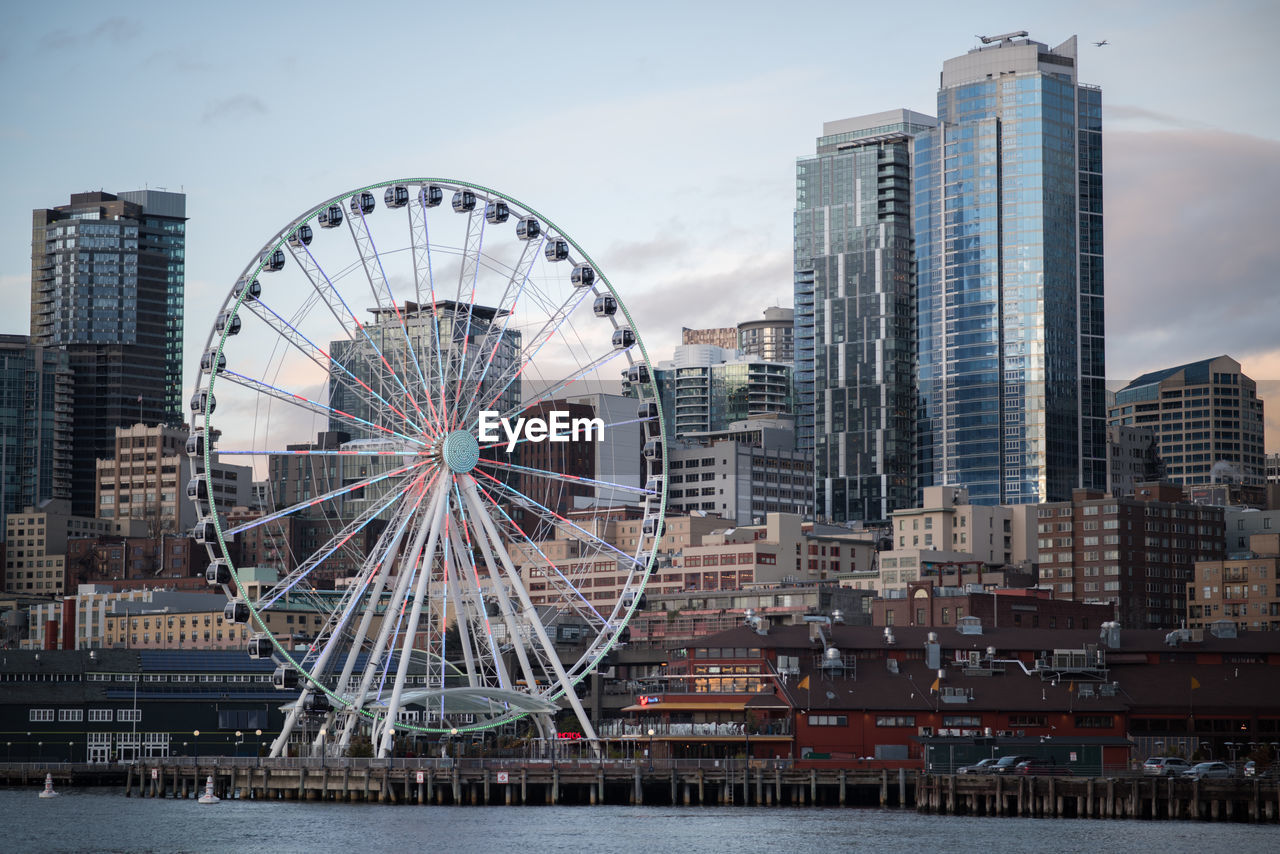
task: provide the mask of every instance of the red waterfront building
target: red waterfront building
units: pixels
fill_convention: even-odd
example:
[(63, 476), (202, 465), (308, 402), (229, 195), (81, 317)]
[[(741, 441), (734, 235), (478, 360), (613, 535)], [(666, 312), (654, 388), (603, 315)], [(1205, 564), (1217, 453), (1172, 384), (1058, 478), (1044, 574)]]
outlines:
[(1188, 632), (1125, 630), (1113, 622), (1091, 630), (985, 626), (969, 616), (950, 629), (846, 626), (815, 617), (807, 624), (757, 630), (749, 625), (693, 641), (690, 647), (668, 650), (665, 673), (643, 685), (634, 704), (622, 710), (631, 717), (601, 727), (607, 738), (646, 743), (657, 756), (791, 761), (811, 765), (948, 768), (982, 757), (1018, 751), (1071, 764), (1074, 773), (1093, 774), (1129, 767), (1135, 759), (1164, 752), (1238, 759), (1280, 737), (1280, 633)]

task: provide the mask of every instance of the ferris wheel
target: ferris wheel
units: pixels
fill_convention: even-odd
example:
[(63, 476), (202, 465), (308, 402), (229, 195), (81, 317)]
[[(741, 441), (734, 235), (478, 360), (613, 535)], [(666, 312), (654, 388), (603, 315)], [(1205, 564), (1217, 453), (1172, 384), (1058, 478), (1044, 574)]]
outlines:
[[(625, 623), (642, 602), (661, 536), (666, 494), (662, 406), (642, 341), (619, 294), (577, 243), (543, 215), (495, 190), (454, 180), (408, 179), (366, 186), (315, 205), (279, 231), (244, 269), (213, 322), (190, 405), (194, 428), (186, 445), (194, 475), (187, 488), (200, 514), (194, 535), (211, 553), (206, 578), (229, 596), (223, 620), (256, 657), (276, 659), (275, 687), (296, 692), (271, 755), (302, 743), (315, 753), (342, 753), (356, 736), (370, 738), (377, 756), (389, 755), (398, 733), (460, 733), (530, 718), (543, 736), (553, 737), (552, 716), (567, 703), (589, 739), (596, 735), (573, 687), (630, 635)], [(249, 466), (263, 488), (259, 512), (228, 512), (228, 466)]]

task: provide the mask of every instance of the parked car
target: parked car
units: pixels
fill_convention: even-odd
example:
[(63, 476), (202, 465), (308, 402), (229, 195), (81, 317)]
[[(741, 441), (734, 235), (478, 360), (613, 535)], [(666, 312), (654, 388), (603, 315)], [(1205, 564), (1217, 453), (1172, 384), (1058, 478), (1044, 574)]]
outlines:
[(1243, 768), (1243, 775), (1247, 777), (1252, 777), (1257, 776), (1257, 766), (1255, 761), (1251, 760), (1246, 762)]
[(1065, 765), (1060, 765), (1051, 759), (1036, 758), (1017, 763), (1014, 773), (1020, 775), (1043, 776), (1069, 776), (1074, 774), (1071, 768)]
[(1144, 775), (1151, 776), (1175, 776), (1183, 773), (1192, 767), (1191, 763), (1179, 757), (1150, 757), (1144, 762), (1142, 770)]
[(1226, 763), (1214, 761), (1199, 763), (1183, 772), (1183, 776), (1196, 779), (1215, 778), (1229, 778), (1233, 776), (1232, 770)]
[(999, 758), (995, 764), (990, 767), (990, 773), (997, 774), (1011, 774), (1019, 763), (1036, 758), (1028, 755), (1009, 755)]
[(960, 767), (954, 773), (961, 774), (988, 774), (993, 773), (993, 766), (999, 761), (994, 758), (985, 758), (974, 764)]

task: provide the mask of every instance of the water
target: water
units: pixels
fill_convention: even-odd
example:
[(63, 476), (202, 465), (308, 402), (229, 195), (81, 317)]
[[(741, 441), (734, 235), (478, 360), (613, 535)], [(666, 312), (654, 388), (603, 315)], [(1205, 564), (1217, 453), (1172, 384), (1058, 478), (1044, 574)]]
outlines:
[(163, 852), (309, 854), (369, 852), (447, 852), (451, 854), (547, 854), (551, 852), (716, 854), (841, 852), (962, 851), (984, 854), (1023, 852), (1108, 854), (1119, 851), (1210, 854), (1270, 854), (1280, 849), (1280, 828), (1271, 825), (1115, 820), (976, 818), (919, 815), (909, 811), (840, 808), (556, 807), (420, 807), (244, 800), (203, 807), (192, 800), (126, 798), (116, 789), (65, 790), (61, 798), (41, 801), (35, 789), (0, 791), (0, 850), (24, 854), (51, 852)]

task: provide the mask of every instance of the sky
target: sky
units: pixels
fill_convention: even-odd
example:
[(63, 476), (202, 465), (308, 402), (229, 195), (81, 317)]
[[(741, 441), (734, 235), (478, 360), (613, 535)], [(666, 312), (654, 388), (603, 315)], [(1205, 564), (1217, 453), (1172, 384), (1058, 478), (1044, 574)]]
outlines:
[(7, 203), (0, 211), (0, 333), (25, 333), (29, 325), (30, 210), (65, 204), (73, 191), (160, 188), (187, 193), (186, 387), (221, 302), (247, 264), (283, 225), (321, 201), (367, 184), (403, 177), (453, 178), (493, 187), (547, 214), (591, 255), (627, 303), (653, 358), (667, 358), (683, 326), (723, 326), (754, 318), (768, 305), (790, 305), (795, 158), (812, 152), (823, 122), (900, 107), (934, 115), (941, 63), (978, 45), (976, 35), (1023, 30), (1050, 46), (1079, 35), (1081, 80), (1103, 87), (1107, 372), (1113, 386), (1152, 370), (1226, 353), (1238, 359), (1269, 401), (1267, 450), (1280, 451), (1280, 98), (1274, 86), (1273, 42), (1280, 33), (1280, 4), (1272, 2), (883, 3), (841, 2), (563, 3), (232, 3), (4, 4), (0, 12), (0, 181)]

